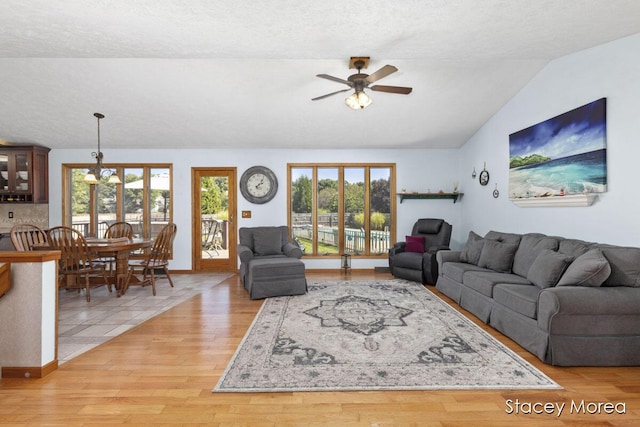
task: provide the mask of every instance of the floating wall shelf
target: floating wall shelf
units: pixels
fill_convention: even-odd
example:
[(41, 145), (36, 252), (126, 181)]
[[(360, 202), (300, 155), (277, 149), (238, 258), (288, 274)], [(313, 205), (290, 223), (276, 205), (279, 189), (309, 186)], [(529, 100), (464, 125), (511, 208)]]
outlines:
[(517, 207), (584, 207), (592, 205), (597, 198), (597, 194), (586, 194), (582, 195), (553, 196), (545, 197), (517, 198), (510, 199)]
[(464, 193), (397, 193), (397, 196), (400, 197), (400, 204), (406, 199), (452, 199), (454, 204)]

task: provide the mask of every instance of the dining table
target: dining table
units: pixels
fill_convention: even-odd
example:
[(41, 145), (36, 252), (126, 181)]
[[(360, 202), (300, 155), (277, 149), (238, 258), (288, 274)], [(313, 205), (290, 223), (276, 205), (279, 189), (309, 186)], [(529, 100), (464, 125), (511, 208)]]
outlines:
[(100, 257), (105, 257), (114, 256), (116, 265), (115, 274), (109, 277), (110, 282), (116, 287), (118, 297), (124, 295), (130, 281), (140, 281), (137, 277), (130, 275), (128, 265), (131, 252), (153, 246), (153, 240), (137, 238), (130, 239), (128, 238), (118, 238), (112, 239), (87, 237), (86, 240), (89, 251)]
[[(114, 239), (86, 237), (86, 241), (88, 250), (97, 257), (101, 258), (114, 257), (116, 267), (114, 272), (107, 276), (109, 283), (116, 287), (117, 295), (119, 297), (125, 294), (128, 284), (132, 281), (140, 281), (137, 277), (130, 275), (128, 266), (131, 252), (142, 249), (148, 248), (153, 245), (153, 240), (138, 238), (112, 238)], [(45, 243), (31, 246), (35, 250), (42, 250), (51, 248)]]

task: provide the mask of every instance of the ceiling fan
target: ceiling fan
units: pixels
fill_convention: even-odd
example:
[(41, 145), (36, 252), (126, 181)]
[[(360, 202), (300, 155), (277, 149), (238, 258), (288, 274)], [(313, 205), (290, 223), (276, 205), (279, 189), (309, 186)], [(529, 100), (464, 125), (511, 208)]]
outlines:
[(354, 93), (345, 99), (345, 103), (352, 109), (363, 109), (372, 103), (371, 98), (364, 92), (364, 88), (376, 91), (399, 94), (410, 94), (413, 88), (407, 87), (379, 85), (368, 86), (371, 84), (399, 70), (395, 66), (389, 65), (384, 66), (370, 75), (361, 72), (362, 68), (367, 68), (369, 61), (369, 57), (352, 57), (350, 61), (350, 68), (356, 68), (358, 72), (350, 76), (346, 80), (325, 74), (317, 74), (318, 77), (345, 84), (350, 88), (340, 90), (314, 98), (313, 101), (323, 99), (336, 94), (354, 89)]

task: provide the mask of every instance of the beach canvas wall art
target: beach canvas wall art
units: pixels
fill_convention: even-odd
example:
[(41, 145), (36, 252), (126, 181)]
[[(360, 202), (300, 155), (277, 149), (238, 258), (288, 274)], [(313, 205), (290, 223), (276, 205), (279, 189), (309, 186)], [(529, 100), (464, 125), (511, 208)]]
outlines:
[(546, 197), (605, 192), (607, 183), (606, 158), (606, 98), (603, 98), (509, 135), (510, 160), (509, 179), (509, 197), (513, 199)]

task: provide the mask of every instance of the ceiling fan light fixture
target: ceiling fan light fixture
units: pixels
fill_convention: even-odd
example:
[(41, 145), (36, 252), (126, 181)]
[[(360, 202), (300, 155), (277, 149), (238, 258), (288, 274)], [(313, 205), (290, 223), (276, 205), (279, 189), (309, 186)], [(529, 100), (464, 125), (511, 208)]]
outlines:
[(345, 99), (346, 105), (355, 110), (364, 109), (372, 103), (372, 99), (363, 91), (357, 91)]
[[(372, 103), (372, 99), (364, 92), (365, 88), (373, 91), (409, 95), (412, 91), (412, 87), (406, 87), (382, 85), (370, 85), (387, 76), (397, 71), (396, 67), (388, 64), (382, 67), (370, 75), (362, 72), (362, 68), (367, 68), (369, 61), (369, 57), (352, 57), (350, 63), (350, 68), (356, 68), (358, 72), (349, 76), (346, 80), (326, 74), (317, 74), (318, 77), (343, 84), (356, 91), (344, 100), (346, 104), (352, 109), (359, 110), (364, 109)], [(313, 98), (312, 101), (320, 100), (339, 93), (348, 91), (351, 89), (343, 89)]]

